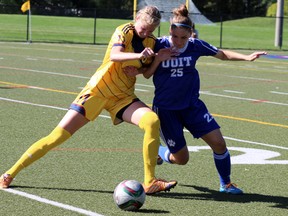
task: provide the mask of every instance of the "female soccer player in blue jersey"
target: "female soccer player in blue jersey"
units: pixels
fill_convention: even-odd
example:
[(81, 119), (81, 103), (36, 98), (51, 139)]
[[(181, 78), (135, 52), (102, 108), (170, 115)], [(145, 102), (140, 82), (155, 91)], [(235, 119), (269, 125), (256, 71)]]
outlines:
[(154, 74), (153, 79), (155, 87), (155, 95), (153, 103), (153, 109), (158, 115), (160, 119), (161, 129), (161, 136), (167, 147), (160, 146), (158, 154), (165, 161), (169, 163), (184, 165), (189, 161), (189, 154), (183, 132), (184, 127), (196, 138), (201, 138), (212, 148), (215, 163), (220, 179), (220, 192), (235, 194), (243, 194), (242, 190), (237, 188), (235, 184), (231, 183), (230, 177), (231, 169), (230, 155), (223, 137), (219, 126), (213, 117), (208, 111), (205, 105), (199, 98), (200, 81), (198, 72), (195, 66), (199, 57), (204, 56), (212, 56), (221, 60), (234, 60), (253, 61), (260, 56), (266, 54), (266, 52), (255, 52), (249, 55), (245, 55), (227, 50), (221, 50), (201, 40), (191, 38), (192, 28), (192, 22), (188, 15), (188, 11), (185, 5), (182, 5), (178, 8), (174, 9), (170, 29), (170, 36), (159, 38), (156, 43), (154, 52), (158, 53), (151, 67), (143, 74), (147, 79)]
[(136, 78), (128, 76), (122, 71), (124, 67), (134, 66), (138, 68), (151, 63), (151, 58), (154, 54), (153, 50), (156, 38), (151, 34), (160, 23), (161, 16), (159, 11), (156, 7), (148, 6), (138, 12), (134, 23), (127, 23), (117, 27), (110, 41), (102, 64), (97, 70), (85, 87), (79, 94), (71, 105), (69, 110), (54, 130), (47, 136), (34, 143), (11, 168), (4, 173), (0, 178), (0, 188), (7, 188), (18, 173), (23, 169), (42, 157), (53, 148), (61, 144), (68, 139), (78, 130), (89, 122), (97, 118), (103, 109), (107, 110), (110, 114), (113, 122), (115, 125), (124, 121), (138, 126), (144, 130), (143, 149), (144, 171), (144, 182), (143, 184), (146, 194), (151, 194), (162, 191), (168, 190), (176, 185), (177, 181), (167, 181), (155, 178), (155, 168), (160, 140), (159, 129), (160, 125), (158, 117), (149, 107), (139, 100), (134, 93), (134, 89)]

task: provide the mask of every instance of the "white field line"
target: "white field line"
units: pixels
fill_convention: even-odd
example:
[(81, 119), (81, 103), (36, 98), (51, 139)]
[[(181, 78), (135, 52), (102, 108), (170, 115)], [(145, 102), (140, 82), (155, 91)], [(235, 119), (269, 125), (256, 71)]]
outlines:
[[(35, 106), (42, 107), (50, 108), (60, 110), (65, 111), (69, 110), (67, 108), (63, 108), (59, 107), (46, 105), (33, 103), (28, 102), (24, 101), (17, 100), (6, 98), (0, 97), (0, 100), (22, 104)], [(226, 137), (224, 138), (240, 142), (252, 144), (257, 145), (261, 145), (263, 146), (275, 148), (288, 150), (288, 148), (280, 146), (279, 146), (272, 144), (268, 144), (246, 140), (237, 139), (237, 138)], [(103, 118), (109, 118), (110, 120), (110, 116), (104, 115), (98, 115)], [(188, 132), (186, 129), (183, 131)]]
[[(15, 49), (20, 50), (18, 49), (25, 50), (35, 50), (49, 52), (54, 52), (63, 53), (69, 52), (67, 50), (60, 49), (56, 50), (54, 49), (50, 49), (51, 46), (58, 46), (62, 48), (64, 48), (62, 47), (74, 49), (72, 50), (70, 50), (69, 53), (72, 54), (80, 54), (93, 55), (102, 55), (102, 51), (101, 52), (101, 54), (95, 50), (102, 50), (106, 50), (107, 46), (99, 47), (96, 49), (94, 48), (96, 47), (91, 47), (85, 46), (87, 47), (77, 46), (61, 45), (60, 46), (55, 44), (44, 44), (38, 43), (41, 45), (45, 46), (49, 46), (49, 49), (45, 48), (37, 48), (29, 46), (31, 44), (26, 44), (28, 45), (27, 47), (11, 46), (6, 46), (1, 49)], [(83, 49), (89, 50), (91, 51), (84, 52)], [(76, 49), (80, 50), (82, 51), (75, 51)], [(2, 44), (1, 42), (0, 44)]]
[(54, 206), (72, 211), (77, 212), (84, 215), (91, 216), (101, 216), (103, 215), (94, 212), (79, 208), (75, 207), (70, 205), (64, 204), (54, 201), (31, 194), (16, 190), (12, 189), (3, 189), (2, 191), (8, 192), (14, 194), (28, 198), (36, 201)]
[[(0, 66), (0, 68), (24, 71), (27, 71), (35, 73), (41, 73), (55, 75), (71, 77), (78, 78), (87, 79), (87, 80), (91, 78), (89, 77), (74, 75), (59, 73), (54, 72), (44, 71), (29, 69), (16, 68), (10, 67), (6, 67)], [(258, 99), (246, 98), (231, 96), (213, 93), (211, 93), (207, 91), (200, 91), (200, 95), (201, 94), (212, 96), (223, 97), (233, 99), (250, 101), (255, 102), (259, 102), (260, 100)], [(282, 103), (270, 101), (261, 100), (261, 103), (271, 104), (284, 106), (288, 106), (288, 104), (286, 103)], [(229, 76), (232, 77), (246, 79), (265, 80), (272, 81), (272, 80), (257, 78), (246, 77), (234, 76)], [(154, 88), (154, 86), (152, 85), (138, 84), (136, 83), (137, 86), (141, 86)], [(146, 90), (138, 89), (138, 91), (144, 91)]]
[(212, 93), (206, 91), (204, 92), (205, 91), (200, 91), (200, 95), (201, 94), (212, 96), (223, 97), (233, 99), (243, 100), (255, 102), (260, 102), (261, 100), (261, 103), (273, 104), (275, 105), (288, 106), (288, 103), (284, 103), (269, 101), (262, 100), (250, 98), (245, 98), (233, 96), (224, 95), (220, 94)]
[(288, 92), (282, 92), (274, 91), (270, 91), (270, 93), (284, 95), (288, 95)]
[[(67, 108), (64, 108), (53, 106), (40, 104), (32, 103), (24, 101), (17, 100), (6, 98), (0, 97), (0, 100), (12, 102), (17, 103), (28, 105), (40, 107), (44, 107), (54, 109), (65, 111), (69, 111), (68, 110)], [(105, 118), (110, 118), (109, 116), (101, 115), (98, 116)]]
[[(4, 189), (3, 191), (9, 192), (18, 195), (40, 202), (55, 206), (61, 208), (80, 213), (85, 215), (94, 216), (102, 216), (102, 215), (83, 209), (64, 204), (50, 200), (31, 194), (12, 189)], [(2, 100), (17, 103), (34, 106), (50, 108), (65, 111), (68, 109), (59, 107), (54, 106), (50, 106), (41, 104), (37, 104), (23, 101), (0, 97), (0, 100)], [(275, 148), (288, 150), (288, 148), (283, 147), (271, 144), (267, 144), (263, 143), (244, 140), (229, 137), (225, 137), (223, 138), (228, 139), (240, 142), (270, 147)], [(104, 115), (100, 115), (100, 117), (107, 118), (111, 118), (108, 116)], [(187, 129), (183, 131), (187, 132)]]
[(13, 70), (26, 71), (35, 73), (39, 73), (53, 75), (62, 76), (71, 77), (85, 79), (89, 79), (90, 77), (81, 76), (77, 75), (66, 74), (54, 72), (48, 71), (43, 71), (30, 69), (18, 68), (10, 67), (0, 66), (0, 68), (5, 69)]
[(244, 94), (244, 92), (237, 91), (231, 90), (222, 90), (225, 92), (239, 94)]
[[(246, 140), (239, 139), (225, 136), (222, 137), (226, 138), (224, 139), (231, 140), (239, 142), (246, 143), (254, 145), (258, 145), (268, 147), (279, 149), (288, 150), (288, 147), (279, 146), (272, 144), (268, 144), (257, 142)], [(189, 131), (185, 129), (184, 128), (184, 132), (188, 132), (189, 134)]]

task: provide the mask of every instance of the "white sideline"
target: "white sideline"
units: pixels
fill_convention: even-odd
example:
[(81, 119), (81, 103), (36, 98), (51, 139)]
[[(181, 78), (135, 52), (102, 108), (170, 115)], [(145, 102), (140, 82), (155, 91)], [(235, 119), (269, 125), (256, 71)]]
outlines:
[[(74, 211), (85, 215), (94, 216), (102, 216), (100, 214), (83, 209), (64, 204), (50, 200), (34, 195), (12, 189), (3, 189), (3, 191), (9, 192), (18, 195), (44, 203), (48, 204), (62, 208), (72, 211)], [(17, 100), (6, 98), (0, 97), (0, 100), (23, 104), (35, 106), (42, 107), (50, 108), (65, 111), (68, 109), (59, 107), (54, 106), (50, 106), (41, 104), (32, 103), (24, 101)], [(288, 148), (283, 147), (275, 145), (256, 142), (246, 140), (242, 140), (234, 138), (228, 137), (224, 137), (227, 139), (248, 143), (256, 145), (260, 145), (275, 148), (279, 148), (288, 150)], [(103, 115), (98, 115), (101, 117), (106, 118), (110, 118), (109, 116)]]
[(64, 204), (54, 201), (44, 198), (34, 195), (30, 194), (20, 191), (12, 189), (2, 189), (2, 190), (7, 192), (25, 197), (30, 199), (35, 200), (39, 202), (44, 203), (55, 206), (61, 208), (76, 212), (77, 212), (84, 215), (91, 216), (103, 216), (103, 215), (93, 212), (83, 209), (75, 207), (70, 205)]

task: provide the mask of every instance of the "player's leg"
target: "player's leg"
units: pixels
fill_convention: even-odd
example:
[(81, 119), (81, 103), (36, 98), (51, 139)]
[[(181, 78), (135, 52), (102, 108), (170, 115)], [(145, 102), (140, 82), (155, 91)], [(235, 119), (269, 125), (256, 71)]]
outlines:
[(231, 163), (229, 151), (227, 149), (225, 141), (220, 131), (220, 127), (216, 121), (213, 117), (209, 112), (205, 104), (199, 99), (196, 106), (190, 108), (190, 112), (183, 112), (186, 113), (185, 121), (187, 119), (189, 120), (185, 122), (185, 126), (191, 133), (196, 138), (201, 138), (210, 146), (213, 151), (213, 156), (215, 164), (220, 180), (220, 191), (223, 192), (239, 194), (243, 192), (233, 184), (231, 184), (230, 176), (231, 172)]
[(230, 177), (231, 173), (231, 164), (229, 151), (227, 150), (225, 141), (220, 131), (220, 129), (216, 129), (212, 131), (201, 137), (211, 148), (213, 150), (213, 154), (214, 160), (220, 179), (220, 183), (221, 185), (230, 183), (231, 181)]
[(44, 137), (33, 144), (29, 147), (26, 151), (14, 165), (1, 176), (0, 183), (0, 188), (7, 188), (15, 177), (21, 170), (30, 165), (37, 160), (41, 158), (52, 149), (61, 144), (71, 137), (72, 134), (87, 123), (89, 121), (81, 114), (73, 110), (69, 110), (58, 125), (48, 136)]
[(189, 160), (189, 152), (186, 143), (183, 131), (183, 124), (179, 118), (179, 114), (183, 111), (175, 111), (160, 109), (153, 105), (153, 110), (156, 112), (160, 119), (160, 129), (161, 137), (166, 146), (160, 145), (159, 148), (158, 154), (165, 162), (174, 164), (185, 165)]
[(231, 183), (230, 174), (231, 176), (231, 163), (230, 154), (226, 146), (226, 144), (221, 132), (220, 129), (216, 129), (201, 137), (211, 148), (213, 150), (213, 154), (215, 165), (219, 175), (220, 181), (220, 192), (222, 192), (234, 194), (242, 194), (243, 192), (242, 190), (236, 187), (236, 185)]
[(57, 126), (48, 136), (44, 137), (33, 144), (28, 149), (16, 163), (0, 177), (0, 188), (7, 188), (10, 184), (15, 176), (23, 169), (42, 157), (52, 149), (61, 144), (71, 137), (71, 135), (90, 121), (95, 119), (103, 109), (103, 108), (106, 103), (106, 99), (102, 99), (94, 97), (91, 93), (90, 88), (87, 87), (82, 90), (76, 98), (71, 105), (69, 110)]
[[(158, 116), (146, 105), (140, 101), (135, 101), (127, 107), (123, 113), (122, 117), (125, 122), (131, 123), (138, 126), (144, 130), (143, 149), (144, 171), (144, 184), (145, 192), (148, 194), (156, 193), (156, 192), (169, 190), (173, 187), (178, 183), (176, 181), (172, 181), (168, 182), (163, 180), (155, 179), (155, 172), (156, 162), (158, 154), (158, 150), (160, 141), (160, 137), (159, 132), (160, 124)], [(153, 187), (149, 186), (153, 185)]]
[(173, 164), (184, 165), (189, 161), (189, 152), (187, 146), (184, 146), (182, 149), (175, 153), (171, 153), (168, 147), (166, 146), (160, 146), (159, 149), (158, 154), (165, 162)]

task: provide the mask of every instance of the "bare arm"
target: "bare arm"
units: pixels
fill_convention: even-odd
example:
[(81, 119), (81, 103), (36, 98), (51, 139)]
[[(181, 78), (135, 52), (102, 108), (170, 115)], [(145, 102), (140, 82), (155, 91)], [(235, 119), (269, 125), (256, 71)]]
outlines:
[(261, 51), (255, 52), (249, 55), (247, 55), (243, 54), (228, 50), (218, 50), (217, 54), (213, 57), (220, 59), (221, 60), (240, 61), (253, 61), (258, 58), (262, 55), (266, 55), (268, 53), (264, 51)]
[(150, 48), (145, 48), (141, 53), (125, 52), (124, 53), (124, 48), (120, 46), (116, 46), (112, 48), (110, 55), (110, 60), (116, 62), (118, 62), (130, 60), (136, 60), (149, 57), (154, 56), (154, 53), (152, 49)]

